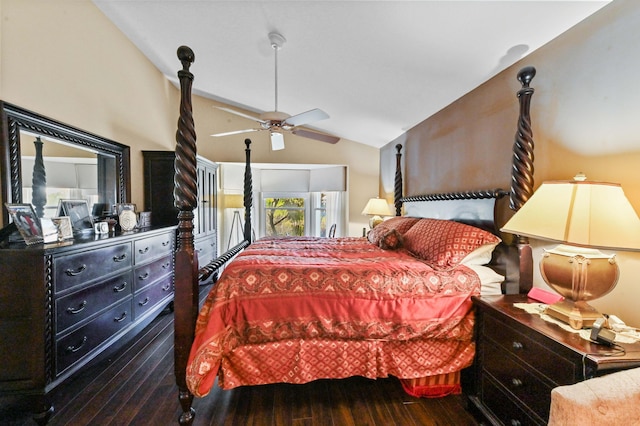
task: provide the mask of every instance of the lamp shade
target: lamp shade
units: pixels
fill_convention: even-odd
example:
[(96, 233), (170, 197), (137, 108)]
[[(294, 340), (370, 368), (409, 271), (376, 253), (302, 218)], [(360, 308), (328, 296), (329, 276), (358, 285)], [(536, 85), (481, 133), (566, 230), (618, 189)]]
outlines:
[(363, 215), (386, 216), (390, 216), (392, 214), (388, 204), (385, 199), (375, 198), (371, 198), (367, 203), (365, 207), (362, 212)]
[(225, 209), (226, 208), (236, 208), (236, 209), (245, 207), (244, 206), (244, 199), (243, 195), (237, 194), (228, 194), (224, 196)]
[(640, 221), (637, 214), (623, 192), (619, 184), (577, 180), (573, 181), (556, 181), (544, 182), (531, 197), (500, 230), (519, 235), (574, 245), (594, 247), (607, 249), (640, 250)]

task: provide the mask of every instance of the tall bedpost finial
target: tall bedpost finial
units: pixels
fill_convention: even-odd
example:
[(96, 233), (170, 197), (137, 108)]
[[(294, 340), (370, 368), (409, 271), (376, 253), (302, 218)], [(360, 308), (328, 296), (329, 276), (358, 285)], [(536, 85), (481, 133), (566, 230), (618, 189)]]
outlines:
[(401, 164), (401, 159), (402, 155), (401, 151), (403, 146), (400, 143), (395, 146), (396, 150), (396, 165), (394, 185), (394, 204), (396, 211), (396, 216), (401, 216), (402, 212), (402, 201), (401, 201), (403, 189), (403, 182)]
[[(196, 135), (193, 121), (191, 91), (194, 75), (188, 70), (194, 59), (193, 51), (185, 46), (180, 46), (177, 53), (184, 69), (178, 71), (181, 93), (179, 117), (176, 135), (174, 191), (175, 206), (178, 210), (178, 226), (177, 249), (175, 256), (175, 282), (174, 305), (179, 306), (198, 306), (199, 297), (198, 278), (198, 258), (194, 248), (193, 221), (194, 216), (193, 211), (197, 205)], [(195, 411), (192, 406), (193, 396), (186, 385), (186, 368), (190, 348), (195, 336), (195, 327), (197, 316), (197, 309), (176, 309), (174, 313), (174, 371), (179, 392), (179, 401), (183, 412), (179, 418), (179, 425), (192, 425), (195, 415)]]
[(510, 204), (510, 208), (515, 211), (519, 210), (526, 201), (530, 198), (533, 193), (534, 153), (534, 146), (533, 135), (531, 127), (530, 110), (530, 101), (535, 89), (528, 87), (536, 72), (534, 67), (529, 66), (520, 70), (518, 74), (518, 79), (522, 85), (522, 89), (518, 91), (517, 95), (519, 99), (520, 107), (520, 111), (518, 121), (517, 131), (513, 148), (513, 161), (512, 165), (513, 169), (511, 187)]
[(252, 193), (253, 195), (252, 186), (251, 159), (251, 151), (250, 146), (252, 142), (249, 138), (244, 140), (246, 147), (245, 151), (246, 159), (244, 181), (244, 200), (245, 214), (244, 235), (244, 239), (250, 243), (252, 239), (251, 211), (252, 207)]
[[(510, 208), (515, 211), (520, 209), (533, 193), (534, 180), (533, 176), (534, 172), (534, 148), (533, 133), (531, 128), (530, 109), (530, 102), (535, 89), (528, 87), (536, 72), (536, 68), (529, 66), (520, 70), (517, 77), (522, 86), (517, 95), (519, 99), (520, 108), (517, 131), (513, 148), (512, 178), (510, 196)], [(518, 249), (520, 261), (519, 269), (519, 290), (526, 293), (533, 285), (533, 261), (532, 250), (527, 237), (517, 236), (516, 242)]]

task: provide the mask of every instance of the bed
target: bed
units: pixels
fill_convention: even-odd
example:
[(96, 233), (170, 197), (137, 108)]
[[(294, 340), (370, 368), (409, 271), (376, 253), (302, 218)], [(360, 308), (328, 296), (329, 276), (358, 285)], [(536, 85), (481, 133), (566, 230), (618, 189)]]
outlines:
[[(179, 424), (192, 424), (195, 414), (191, 405), (193, 397), (206, 395), (215, 383), (224, 388), (282, 382), (305, 383), (319, 378), (370, 377), (398, 376), (407, 392), (421, 396), (439, 396), (460, 391), (459, 373), (473, 362), (475, 347), (473, 339), (474, 314), (470, 297), (486, 292), (525, 292), (531, 287), (532, 261), (527, 239), (499, 235), (499, 226), (530, 197), (533, 187), (533, 142), (530, 129), (529, 104), (533, 90), (528, 86), (536, 71), (531, 66), (520, 71), (520, 113), (514, 146), (511, 190), (499, 189), (402, 197), (402, 145), (397, 145), (394, 203), (397, 215), (370, 231), (367, 237), (319, 238), (305, 237), (251, 240), (252, 181), (250, 140), (245, 140), (245, 219), (244, 240), (208, 264), (200, 267), (193, 245), (193, 210), (196, 205), (196, 146), (191, 101), (193, 51), (185, 46), (179, 48), (181, 97), (176, 144), (175, 206), (179, 209), (174, 303), (175, 321), (175, 371), (182, 411)], [(199, 310), (199, 282), (215, 274), (221, 274)]]

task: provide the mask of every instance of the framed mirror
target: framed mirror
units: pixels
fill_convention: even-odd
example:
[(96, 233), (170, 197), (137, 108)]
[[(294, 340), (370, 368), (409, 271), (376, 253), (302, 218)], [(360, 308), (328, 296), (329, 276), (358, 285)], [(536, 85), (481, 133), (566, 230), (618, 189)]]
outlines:
[[(3, 203), (22, 204), (33, 204), (38, 217), (56, 217), (59, 199), (86, 199), (91, 213), (99, 215), (106, 211), (95, 212), (94, 206), (102, 210), (107, 206), (128, 202), (130, 191), (130, 150), (127, 146), (56, 121), (0, 100), (1, 115), (0, 130), (1, 191)], [(3, 209), (3, 224), (9, 224), (7, 209)]]

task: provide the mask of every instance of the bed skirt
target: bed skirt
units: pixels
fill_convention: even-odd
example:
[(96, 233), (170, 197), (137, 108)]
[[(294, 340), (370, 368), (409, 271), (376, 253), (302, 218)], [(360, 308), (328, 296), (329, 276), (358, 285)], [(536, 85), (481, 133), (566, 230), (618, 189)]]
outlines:
[(392, 376), (399, 378), (408, 393), (415, 396), (435, 397), (460, 392), (460, 370), (472, 364), (475, 350), (475, 342), (467, 340), (439, 340), (392, 342), (369, 340), (361, 341), (353, 340), (341, 341), (317, 339), (313, 340), (295, 340), (259, 345), (245, 345), (237, 348), (222, 360), (222, 367), (219, 371), (218, 384), (222, 389), (230, 389), (240, 386), (273, 383), (306, 383), (319, 379), (336, 379), (358, 376), (374, 379)]

